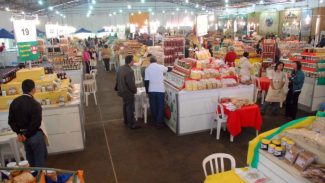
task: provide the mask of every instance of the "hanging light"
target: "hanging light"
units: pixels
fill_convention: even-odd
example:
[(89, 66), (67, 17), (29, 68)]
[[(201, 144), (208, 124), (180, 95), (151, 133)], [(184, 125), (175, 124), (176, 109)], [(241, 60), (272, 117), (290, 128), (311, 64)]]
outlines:
[(53, 11), (53, 7), (51, 6), (47, 8), (51, 11)]
[(264, 4), (264, 1), (263, 0), (260, 0), (259, 4), (262, 4), (260, 5)]
[(54, 12), (58, 15), (59, 13), (59, 11)]
[(23, 11), (20, 13), (24, 15), (26, 13)]
[(111, 12), (109, 15), (110, 16), (112, 16)]
[(209, 21), (212, 22), (216, 19), (215, 18), (214, 15), (210, 15), (209, 17)]
[(141, 0), (141, 3), (145, 3), (145, 0)]
[(185, 10), (184, 13), (187, 13), (189, 11)]
[(165, 14), (165, 10), (163, 10), (162, 13)]
[(199, 8), (199, 4), (195, 4), (197, 5), (194, 7)]
[(92, 0), (92, 4), (96, 4), (96, 0)]
[(39, 5), (43, 5), (43, 1), (41, 0), (39, 0), (38, 3)]
[(10, 8), (8, 7), (5, 8), (6, 11), (10, 11)]
[(185, 0), (185, 3), (189, 3), (189, 0)]
[(151, 12), (152, 10), (152, 8), (148, 8), (148, 11)]
[(131, 9), (132, 7), (129, 3), (127, 6), (128, 9)]
[(143, 12), (139, 11), (138, 10), (138, 14), (141, 14)]
[(122, 13), (124, 11), (121, 9), (119, 9), (119, 12)]
[(229, 1), (230, 0), (225, 0), (225, 3), (228, 3)]
[(91, 4), (89, 7), (90, 10), (93, 10), (93, 6)]
[(179, 11), (179, 8), (177, 6), (176, 11)]

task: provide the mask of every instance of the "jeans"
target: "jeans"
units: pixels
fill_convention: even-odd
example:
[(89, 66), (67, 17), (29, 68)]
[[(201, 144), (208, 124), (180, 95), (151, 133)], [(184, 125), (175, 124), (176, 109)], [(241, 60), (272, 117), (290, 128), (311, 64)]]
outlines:
[(129, 127), (133, 127), (135, 124), (135, 119), (134, 115), (135, 109), (135, 100), (134, 96), (129, 96), (131, 97), (123, 97), (123, 110), (124, 124), (128, 126)]
[(110, 68), (109, 67), (110, 58), (105, 58), (103, 59), (106, 71), (109, 71)]
[(293, 92), (291, 88), (288, 92), (286, 100), (286, 111), (285, 115), (288, 117), (292, 117), (290, 118), (295, 119), (296, 117), (296, 116), (298, 109), (298, 102), (299, 96), (301, 92), (300, 91), (298, 92)]
[(165, 97), (165, 93), (161, 92), (149, 92), (149, 99), (151, 114), (153, 122), (159, 124), (163, 124), (164, 122), (164, 115), (165, 105), (164, 101)]
[(267, 108), (269, 107), (270, 104), (272, 107), (272, 114), (277, 115), (279, 114), (280, 104), (279, 102), (264, 102), (264, 104), (263, 104), (261, 109), (261, 113), (265, 114), (267, 112)]
[(26, 153), (26, 157), (31, 167), (45, 167), (45, 161), (47, 157), (47, 147), (46, 147), (44, 135), (42, 131), (38, 131), (36, 134), (29, 138), (24, 142), (24, 146)]
[(85, 72), (89, 74), (90, 72), (90, 62), (88, 61), (86, 62), (84, 62), (85, 68)]

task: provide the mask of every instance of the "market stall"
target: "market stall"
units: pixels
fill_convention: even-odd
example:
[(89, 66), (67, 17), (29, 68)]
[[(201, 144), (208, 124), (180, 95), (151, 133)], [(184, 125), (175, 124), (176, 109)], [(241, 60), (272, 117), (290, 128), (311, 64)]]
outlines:
[(304, 182), (324, 182), (324, 177), (325, 171), (323, 170), (325, 166), (324, 151), (324, 118), (325, 114), (322, 112), (318, 112), (316, 116), (312, 116), (306, 117), (289, 122), (280, 127), (266, 132), (260, 135), (251, 141), (250, 140), (247, 158), (247, 163), (252, 167), (256, 168), (277, 183), (294, 182), (300, 183)]
[[(18, 54), (17, 49), (15, 49), (9, 48), (9, 44), (11, 41), (12, 40), (14, 40), (14, 35), (9, 32), (5, 29), (1, 29), (0, 32), (0, 40), (2, 40), (4, 41), (0, 41), (5, 43), (6, 47), (5, 51), (1, 52), (0, 53), (0, 66), (4, 67), (16, 65), (14, 64), (18, 62), (17, 61)], [(9, 41), (5, 41), (7, 40), (11, 40)]]
[(290, 74), (291, 74), (292, 70), (292, 63), (295, 61), (300, 61), (302, 64), (302, 70), (305, 74), (305, 80), (299, 99), (299, 107), (304, 110), (309, 111), (314, 111), (318, 110), (321, 103), (325, 102), (325, 66), (324, 62), (325, 58), (325, 48), (307, 48), (305, 51), (298, 54), (295, 54), (287, 59), (281, 59), (285, 64), (284, 70)]
[(176, 61), (175, 63), (173, 72), (167, 74), (165, 79), (166, 97), (166, 122), (171, 129), (177, 134), (181, 135), (210, 129), (218, 101), (222, 98), (229, 97), (235, 97), (244, 98), (252, 101), (253, 100), (255, 85), (244, 85), (238, 84), (237, 77), (233, 68), (228, 68), (223, 65), (219, 65), (218, 60), (209, 59), (205, 60), (185, 59)]
[(2, 95), (0, 98), (0, 123), (1, 129), (5, 128), (9, 128), (8, 123), (8, 109), (13, 99), (22, 94), (21, 87), (22, 80), (29, 79), (33, 79), (36, 85), (35, 99), (42, 104), (43, 111), (42, 116), (45, 127), (48, 133), (50, 144), (48, 148), (49, 153), (60, 153), (80, 150), (84, 149), (85, 136), (84, 131), (84, 122), (83, 111), (80, 98), (81, 91), (80, 88), (80, 84), (71, 85), (69, 79), (66, 75), (58, 75), (54, 73), (45, 74), (45, 71), (43, 67), (38, 68), (14, 70), (10, 71), (10, 78), (5, 80), (6, 82), (1, 85)]

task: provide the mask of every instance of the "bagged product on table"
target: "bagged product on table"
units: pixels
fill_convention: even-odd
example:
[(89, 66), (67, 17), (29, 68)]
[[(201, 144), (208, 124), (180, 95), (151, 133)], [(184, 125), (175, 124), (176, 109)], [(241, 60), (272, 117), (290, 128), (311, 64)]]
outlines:
[(297, 160), (295, 162), (294, 167), (301, 171), (303, 171), (311, 164), (315, 161), (316, 157), (315, 155), (307, 151), (306, 151), (299, 153)]
[(293, 146), (289, 149), (286, 150), (285, 159), (284, 158), (285, 162), (286, 162), (290, 164), (294, 164), (299, 154), (299, 153), (304, 152), (302, 151), (304, 150), (296, 145)]
[(310, 129), (315, 132), (319, 133), (323, 135), (325, 135), (325, 117), (316, 117), (315, 121), (310, 125)]
[(193, 89), (193, 81), (188, 80), (188, 81), (185, 82), (185, 90), (190, 91), (194, 90)]
[(325, 165), (323, 164), (313, 164), (305, 170), (302, 174), (302, 176), (310, 180), (311, 182), (316, 183), (324, 183), (325, 181)]

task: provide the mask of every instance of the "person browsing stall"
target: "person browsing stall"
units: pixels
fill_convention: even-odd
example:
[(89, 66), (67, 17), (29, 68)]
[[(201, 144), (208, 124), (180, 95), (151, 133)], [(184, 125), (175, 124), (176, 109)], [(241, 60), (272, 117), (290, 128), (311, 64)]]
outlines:
[(226, 55), (224, 59), (225, 59), (225, 63), (230, 67), (234, 67), (235, 65), (235, 61), (237, 57), (237, 55), (234, 48), (232, 46), (231, 48), (230, 46), (229, 51)]
[(13, 131), (18, 135), (18, 141), (24, 143), (24, 147), (26, 152), (26, 156), (29, 163), (31, 167), (44, 167), (47, 154), (47, 149), (45, 139), (45, 135), (41, 129), (42, 115), (42, 108), (40, 104), (35, 100), (33, 96), (36, 92), (35, 85), (34, 81), (27, 79), (22, 82), (23, 95), (18, 97), (14, 99), (10, 106), (9, 111), (8, 123)]
[(157, 128), (162, 128), (164, 125), (164, 108), (165, 110), (164, 103), (165, 96), (164, 77), (164, 73), (171, 71), (173, 69), (164, 66), (157, 63), (157, 59), (155, 57), (151, 57), (150, 60), (150, 65), (146, 68), (145, 73), (145, 85), (147, 90), (149, 94), (149, 98), (151, 113), (152, 119)]
[(252, 67), (249, 61), (249, 54), (248, 52), (244, 52), (243, 55), (243, 57), (241, 57), (239, 63), (240, 71), (241, 83), (248, 84), (250, 83), (251, 79), (251, 71)]
[(137, 92), (137, 88), (135, 83), (135, 79), (134, 72), (131, 67), (134, 63), (133, 56), (129, 55), (125, 57), (125, 65), (121, 66), (119, 69), (117, 73), (115, 90), (117, 91), (119, 96), (123, 99), (123, 110), (124, 124), (131, 129), (138, 129), (141, 127), (137, 125), (136, 126), (134, 114), (135, 110), (135, 98), (134, 96)]
[(302, 69), (302, 65), (300, 61), (295, 61), (293, 64), (293, 70), (289, 80), (289, 90), (287, 94), (286, 101), (286, 110), (285, 115), (287, 118), (296, 119), (296, 116), (298, 108), (298, 101), (301, 90), (303, 86), (305, 77), (304, 72), (300, 69)]
[(103, 48), (101, 53), (105, 66), (106, 71), (109, 71), (110, 70), (109, 65), (110, 60), (112, 56), (112, 50), (107, 46), (109, 45), (104, 45), (104, 48)]

